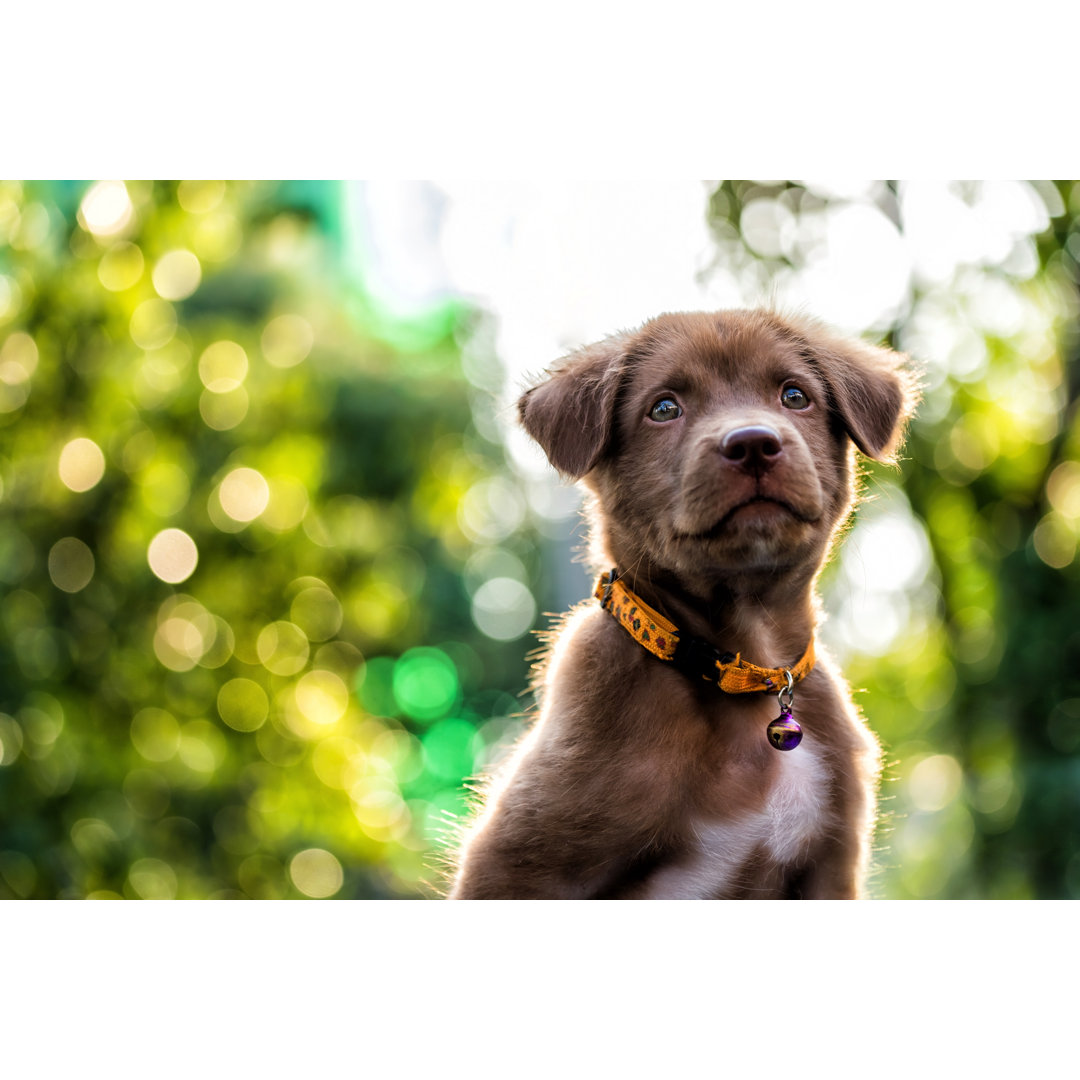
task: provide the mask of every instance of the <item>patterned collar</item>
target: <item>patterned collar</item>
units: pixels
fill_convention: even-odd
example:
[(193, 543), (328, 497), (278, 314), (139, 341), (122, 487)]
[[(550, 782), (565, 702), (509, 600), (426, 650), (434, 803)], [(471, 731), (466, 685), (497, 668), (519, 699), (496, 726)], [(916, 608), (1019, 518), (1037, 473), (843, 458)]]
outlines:
[(601, 575), (594, 594), (601, 604), (638, 643), (659, 659), (672, 663), (688, 674), (713, 682), (725, 693), (778, 692), (802, 680), (813, 668), (815, 660), (813, 637), (801, 658), (791, 668), (764, 668), (743, 660), (740, 653), (722, 653), (703, 639), (682, 635), (673, 624), (648, 606), (621, 581), (616, 569)]

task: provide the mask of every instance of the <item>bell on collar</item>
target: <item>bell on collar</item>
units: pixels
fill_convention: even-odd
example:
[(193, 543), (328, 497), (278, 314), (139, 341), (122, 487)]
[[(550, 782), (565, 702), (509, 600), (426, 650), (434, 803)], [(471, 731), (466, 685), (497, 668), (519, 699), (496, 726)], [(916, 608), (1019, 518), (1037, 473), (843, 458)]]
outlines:
[(802, 738), (802, 729), (798, 722), (793, 718), (790, 709), (782, 709), (780, 716), (769, 724), (767, 728), (767, 736), (770, 743), (775, 749), (782, 751), (792, 750), (798, 746)]
[(796, 748), (802, 740), (802, 729), (798, 722), (794, 720), (792, 713), (794, 680), (790, 671), (784, 671), (786, 686), (781, 689), (778, 695), (780, 706), (780, 716), (769, 724), (767, 730), (767, 737), (771, 745), (777, 750), (786, 751)]

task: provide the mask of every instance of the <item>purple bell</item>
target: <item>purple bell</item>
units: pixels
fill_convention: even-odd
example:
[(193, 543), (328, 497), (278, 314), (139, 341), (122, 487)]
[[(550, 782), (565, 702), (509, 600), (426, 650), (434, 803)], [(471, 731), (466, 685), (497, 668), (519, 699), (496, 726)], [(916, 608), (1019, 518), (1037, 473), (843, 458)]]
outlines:
[(781, 715), (769, 724), (767, 730), (768, 740), (775, 749), (782, 751), (792, 750), (798, 746), (802, 738), (802, 730), (798, 722), (794, 720), (789, 709), (782, 709)]

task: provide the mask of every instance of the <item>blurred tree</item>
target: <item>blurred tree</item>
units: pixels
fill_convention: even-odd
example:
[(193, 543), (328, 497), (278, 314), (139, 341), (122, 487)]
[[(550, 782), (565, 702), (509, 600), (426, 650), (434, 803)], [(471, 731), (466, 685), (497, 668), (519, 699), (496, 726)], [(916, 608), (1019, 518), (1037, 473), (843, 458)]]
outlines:
[(447, 307), (407, 349), (379, 338), (377, 305), (341, 283), (336, 186), (186, 182), (77, 185), (0, 184), (0, 896), (31, 897), (404, 897), (428, 894), (445, 817), (462, 807), (462, 783), (513, 727), (526, 670), (520, 643), (534, 612), (525, 584), (536, 553), (498, 501), (503, 451), (474, 427), (457, 341), (467, 315)]
[[(891, 603), (910, 615), (886, 651), (847, 641), (846, 667), (854, 685), (866, 688), (864, 708), (888, 755), (878, 892), (897, 897), (1080, 898), (1080, 633), (1075, 626), (1080, 597), (1076, 552), (1080, 526), (1080, 362), (1077, 333), (1080, 238), (1080, 184), (1043, 182), (1026, 192), (1043, 221), (1036, 239), (1018, 234), (997, 256), (966, 257), (943, 273), (914, 273), (908, 299), (870, 329), (926, 364), (926, 398), (912, 429), (899, 475), (867, 466), (865, 488), (916, 523), (912, 541), (928, 541), (933, 563), (909, 605), (896, 582)], [(824, 217), (854, 203), (874, 207), (904, 235), (905, 190), (884, 182), (850, 199), (807, 184), (728, 182), (715, 189), (709, 206), (720, 266), (753, 279), (763, 293), (804, 269), (821, 247)], [(1026, 197), (1023, 191), (957, 184), (947, 198), (978, 213), (993, 198)]]

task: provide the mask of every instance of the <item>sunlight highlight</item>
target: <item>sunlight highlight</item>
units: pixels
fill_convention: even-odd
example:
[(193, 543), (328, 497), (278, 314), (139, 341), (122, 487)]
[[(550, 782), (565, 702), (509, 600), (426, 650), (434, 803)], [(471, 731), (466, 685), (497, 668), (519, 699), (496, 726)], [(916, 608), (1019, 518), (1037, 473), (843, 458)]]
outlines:
[(89, 438), (82, 437), (71, 440), (63, 448), (59, 456), (58, 471), (62, 483), (70, 490), (77, 493), (85, 492), (96, 486), (103, 477), (105, 470), (105, 457), (98, 444)]
[(185, 249), (176, 249), (165, 254), (156, 262), (152, 276), (153, 285), (161, 298), (172, 301), (185, 299), (194, 293), (198, 287), (201, 279), (201, 268), (198, 258), (191, 252)]
[(245, 523), (253, 521), (265, 510), (269, 502), (270, 490), (266, 480), (257, 470), (245, 467), (232, 470), (223, 480), (219, 492), (220, 502), (226, 514), (235, 521)]
[(80, 223), (96, 237), (105, 238), (120, 232), (129, 224), (134, 214), (134, 209), (126, 185), (121, 181), (100, 181), (92, 186), (83, 198), (78, 213)]
[(247, 375), (249, 366), (247, 355), (243, 348), (234, 341), (223, 340), (210, 345), (201, 355), (198, 366), (200, 379), (207, 390), (219, 394), (234, 390), (240, 387)]
[(169, 528), (158, 533), (150, 543), (147, 552), (147, 559), (150, 567), (154, 574), (163, 581), (172, 584), (177, 584), (184, 581), (194, 573), (198, 560), (198, 549), (193, 539), (183, 530), (176, 528)]
[(340, 863), (334, 855), (322, 848), (310, 848), (297, 853), (289, 862), (289, 875), (297, 889), (308, 897), (319, 899), (331, 897), (340, 891), (344, 883), (344, 873)]

